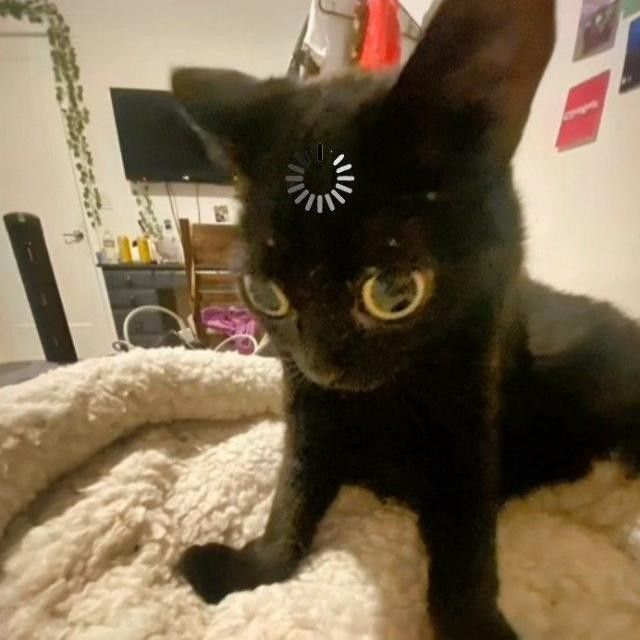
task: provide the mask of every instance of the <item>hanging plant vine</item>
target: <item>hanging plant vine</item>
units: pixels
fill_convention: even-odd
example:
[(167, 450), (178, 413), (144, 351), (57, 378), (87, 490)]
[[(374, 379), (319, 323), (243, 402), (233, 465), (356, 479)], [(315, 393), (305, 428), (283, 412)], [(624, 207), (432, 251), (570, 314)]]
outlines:
[(90, 117), (89, 111), (84, 102), (83, 88), (80, 82), (80, 71), (75, 50), (70, 39), (70, 29), (54, 2), (46, 0), (0, 0), (0, 17), (12, 17), (19, 20), (27, 19), (30, 23), (45, 25), (49, 44), (55, 83), (55, 94), (65, 125), (66, 140), (72, 156), (74, 167), (81, 188), (82, 202), (85, 213), (93, 229), (101, 225), (102, 200), (95, 180), (93, 158), (86, 135), (86, 130)]
[(158, 240), (162, 239), (163, 235), (162, 227), (157, 219), (151, 198), (149, 192), (149, 187), (147, 183), (136, 182), (132, 184), (132, 193), (135, 197), (139, 209), (138, 214), (140, 225), (144, 233)]

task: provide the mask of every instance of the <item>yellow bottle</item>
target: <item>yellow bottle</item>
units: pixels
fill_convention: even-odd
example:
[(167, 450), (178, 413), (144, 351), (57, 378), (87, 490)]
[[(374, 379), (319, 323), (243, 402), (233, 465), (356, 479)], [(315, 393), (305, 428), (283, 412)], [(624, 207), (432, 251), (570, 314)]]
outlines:
[(127, 236), (118, 236), (118, 247), (119, 261), (122, 263), (129, 263), (133, 262), (132, 257), (131, 244)]
[(152, 261), (151, 249), (149, 240), (147, 236), (140, 236), (137, 241), (139, 256), (141, 262), (147, 264), (151, 263)]

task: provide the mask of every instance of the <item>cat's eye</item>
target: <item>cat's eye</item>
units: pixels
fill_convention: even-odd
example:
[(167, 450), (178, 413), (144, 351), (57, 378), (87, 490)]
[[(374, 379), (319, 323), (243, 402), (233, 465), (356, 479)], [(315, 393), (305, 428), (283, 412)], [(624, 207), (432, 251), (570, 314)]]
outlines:
[(415, 271), (403, 274), (391, 272), (381, 272), (367, 279), (362, 286), (362, 299), (365, 309), (369, 315), (376, 319), (386, 321), (396, 321), (404, 319), (415, 313), (421, 305), (433, 292), (433, 272)]
[(251, 304), (259, 311), (270, 317), (277, 318), (281, 318), (288, 314), (290, 307), (288, 299), (279, 286), (271, 280), (258, 276), (247, 274), (243, 276), (242, 282), (244, 290)]

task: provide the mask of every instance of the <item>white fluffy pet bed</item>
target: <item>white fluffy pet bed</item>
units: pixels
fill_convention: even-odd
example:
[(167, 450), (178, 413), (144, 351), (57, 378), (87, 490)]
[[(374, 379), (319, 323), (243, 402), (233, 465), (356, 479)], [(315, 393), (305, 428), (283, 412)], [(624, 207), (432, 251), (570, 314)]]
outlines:
[[(223, 541), (236, 546), (262, 533), (281, 453), (283, 431), (278, 362), (267, 359), (161, 349), (90, 361), (54, 371), (25, 384), (0, 390), (0, 637), (4, 640), (101, 640), (356, 639), (423, 640), (430, 637), (425, 605), (427, 561), (411, 514), (399, 507), (383, 504), (367, 492), (346, 488), (323, 522), (310, 557), (290, 581), (230, 596), (217, 607), (204, 605), (172, 570), (183, 548), (195, 542)], [(523, 638), (534, 640), (638, 640), (640, 636), (640, 481), (626, 478), (613, 464), (601, 464), (586, 481), (544, 492), (507, 506), (500, 523), (499, 555), (502, 580), (501, 607)]]

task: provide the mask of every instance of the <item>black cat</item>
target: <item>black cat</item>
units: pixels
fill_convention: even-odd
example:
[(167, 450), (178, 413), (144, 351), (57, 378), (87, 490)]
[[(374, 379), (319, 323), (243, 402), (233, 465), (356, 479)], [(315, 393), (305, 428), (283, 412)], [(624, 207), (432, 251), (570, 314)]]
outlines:
[[(495, 538), (496, 514), (502, 501), (547, 483), (574, 479), (587, 472), (593, 460), (620, 451), (632, 465), (640, 466), (640, 329), (608, 305), (561, 294), (529, 281), (521, 270), (523, 227), (509, 167), (538, 84), (554, 46), (554, 0), (445, 0), (400, 78), (360, 76), (302, 85), (288, 79), (260, 81), (229, 71), (179, 70), (172, 79), (175, 93), (205, 133), (225, 144), (240, 173), (244, 210), (242, 224), (248, 248), (243, 287), (245, 298), (263, 321), (282, 360), (287, 396), (286, 453), (269, 521), (263, 537), (238, 550), (215, 544), (189, 548), (180, 563), (185, 576), (206, 602), (217, 602), (229, 593), (287, 579), (307, 553), (318, 523), (343, 484), (357, 484), (402, 501), (418, 513), (420, 530), (430, 551), (429, 609), (439, 640), (504, 640), (516, 637), (498, 610)], [(342, 154), (356, 180), (321, 204), (297, 197), (300, 154), (319, 145), (326, 155), (304, 173), (318, 190), (330, 188), (338, 172), (331, 159)]]

